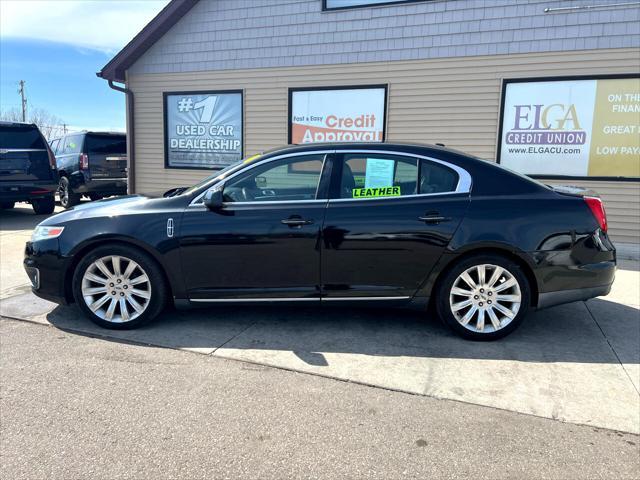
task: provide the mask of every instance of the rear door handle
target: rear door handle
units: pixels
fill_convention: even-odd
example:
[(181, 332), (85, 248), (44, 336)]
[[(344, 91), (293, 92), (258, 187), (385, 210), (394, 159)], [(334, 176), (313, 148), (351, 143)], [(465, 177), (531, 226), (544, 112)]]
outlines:
[(439, 223), (448, 221), (449, 219), (443, 216), (437, 215), (425, 215), (427, 216), (422, 216), (418, 217), (419, 220), (424, 222), (427, 223)]
[(285, 219), (281, 220), (281, 223), (290, 227), (297, 227), (305, 225), (309, 225), (314, 223), (313, 220), (307, 220), (300, 218), (288, 218), (290, 219)]

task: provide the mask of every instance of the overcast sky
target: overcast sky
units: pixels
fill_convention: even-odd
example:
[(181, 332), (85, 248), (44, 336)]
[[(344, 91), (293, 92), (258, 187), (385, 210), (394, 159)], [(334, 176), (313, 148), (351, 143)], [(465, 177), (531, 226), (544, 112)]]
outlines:
[(18, 107), (20, 103), (17, 88), (19, 80), (25, 80), (29, 108), (44, 108), (76, 129), (124, 129), (125, 121), (123, 94), (112, 91), (105, 80), (97, 78), (95, 74), (167, 4), (170, 0), (0, 0), (0, 110)]

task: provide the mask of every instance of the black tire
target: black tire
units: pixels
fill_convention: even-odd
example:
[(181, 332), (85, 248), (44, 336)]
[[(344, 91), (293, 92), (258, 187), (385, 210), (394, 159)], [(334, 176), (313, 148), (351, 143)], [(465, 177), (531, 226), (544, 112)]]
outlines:
[(89, 193), (88, 196), (91, 201), (96, 201), (101, 199), (104, 198), (103, 195), (95, 193)]
[[(150, 255), (136, 248), (123, 245), (107, 244), (92, 250), (81, 259), (74, 272), (72, 283), (72, 289), (75, 301), (88, 318), (96, 324), (106, 329), (125, 330), (137, 328), (155, 319), (164, 309), (169, 293), (161, 267)], [(116, 323), (103, 319), (89, 308), (83, 296), (82, 289), (82, 281), (86, 271), (96, 260), (112, 256), (124, 257), (125, 260), (132, 260), (138, 264), (149, 279), (150, 287), (150, 298), (145, 310), (136, 318), (122, 323)]]
[(66, 209), (70, 208), (80, 203), (81, 196), (73, 192), (70, 185), (68, 178), (64, 176), (61, 176), (59, 183), (58, 193), (61, 206)]
[[(435, 302), (437, 312), (440, 318), (456, 333), (466, 339), (481, 341), (490, 341), (505, 337), (511, 333), (521, 325), (527, 315), (531, 301), (531, 288), (526, 276), (519, 265), (507, 258), (499, 255), (489, 254), (481, 254), (468, 257), (457, 263), (445, 273), (438, 283)], [(488, 315), (488, 303), (497, 304), (495, 295), (502, 295), (503, 292), (495, 292), (489, 290), (480, 294), (478, 277), (471, 278), (477, 283), (478, 292), (469, 300), (476, 303), (457, 311), (463, 322), (465, 315), (475, 306), (482, 305), (487, 313), (487, 324), (486, 331), (478, 331), (480, 322), (479, 313), (473, 314), (472, 319), (466, 327), (459, 321), (451, 306), (450, 297), (454, 285), (465, 271), (481, 265), (485, 265), (501, 267), (517, 281), (517, 285), (506, 290), (505, 293), (519, 294), (521, 299), (518, 306), (514, 303), (501, 303), (500, 306), (518, 310), (515, 316), (509, 321), (507, 316), (497, 320), (506, 325), (496, 330)], [(505, 273), (496, 283), (496, 288), (507, 278)], [(459, 306), (467, 297), (453, 297), (453, 299), (460, 300)], [(486, 274), (499, 270), (490, 268)], [(465, 283), (466, 289), (472, 291), (473, 289)], [(492, 310), (494, 314), (497, 310)]]
[(4, 202), (0, 203), (0, 209), (13, 209), (15, 206), (15, 202)]
[(53, 213), (55, 206), (55, 199), (53, 194), (51, 196), (44, 198), (31, 201), (32, 207), (36, 215), (47, 215)]

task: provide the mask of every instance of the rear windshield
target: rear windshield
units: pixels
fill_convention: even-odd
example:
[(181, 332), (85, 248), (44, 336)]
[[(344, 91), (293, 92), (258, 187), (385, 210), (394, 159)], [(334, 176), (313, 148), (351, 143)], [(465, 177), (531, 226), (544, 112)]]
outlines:
[(85, 145), (87, 155), (96, 154), (119, 154), (126, 155), (126, 136), (114, 135), (101, 135), (89, 134), (86, 139)]
[(24, 126), (0, 126), (0, 149), (45, 149), (46, 147), (42, 136), (36, 126), (26, 125)]

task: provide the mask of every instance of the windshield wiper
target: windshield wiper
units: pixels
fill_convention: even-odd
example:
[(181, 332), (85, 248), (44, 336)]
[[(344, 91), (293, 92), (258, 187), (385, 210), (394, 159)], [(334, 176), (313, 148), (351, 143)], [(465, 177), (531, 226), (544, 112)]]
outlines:
[(184, 192), (188, 187), (177, 187), (166, 191), (163, 195), (163, 197), (166, 198), (176, 196)]

